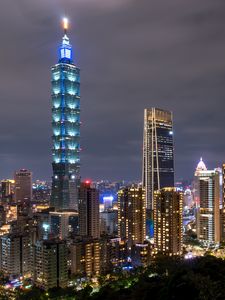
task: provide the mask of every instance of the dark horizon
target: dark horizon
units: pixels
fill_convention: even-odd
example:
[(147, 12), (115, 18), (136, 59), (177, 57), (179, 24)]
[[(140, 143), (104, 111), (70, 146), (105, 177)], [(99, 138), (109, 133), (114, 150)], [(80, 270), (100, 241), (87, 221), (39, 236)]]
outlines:
[(50, 89), (51, 79), (50, 69), (57, 61), (57, 52), (63, 33), (60, 23), (62, 17), (66, 14), (70, 21), (69, 36), (74, 49), (75, 62), (81, 69), (81, 174), (83, 178), (118, 180), (141, 180), (142, 157), (143, 123), (144, 108), (157, 107), (172, 111), (174, 118), (175, 164), (175, 177), (187, 179), (192, 178), (197, 164), (201, 156), (209, 169), (221, 166), (225, 158), (225, 142), (223, 138), (225, 123), (224, 113), (225, 107), (225, 26), (225, 3), (221, 1), (201, 1), (197, 3), (193, 0), (187, 2), (183, 0), (157, 1), (142, 0), (138, 1), (106, 1), (101, 0), (71, 1), (40, 1), (31, 4), (29, 0), (22, 0), (18, 3), (9, 0), (2, 7), (0, 13), (0, 38), (2, 43), (0, 61), (1, 95), (0, 130), (1, 143), (0, 152), (0, 178), (12, 178), (14, 171), (25, 167), (34, 173), (34, 178), (50, 180), (52, 175), (51, 138), (51, 100)]

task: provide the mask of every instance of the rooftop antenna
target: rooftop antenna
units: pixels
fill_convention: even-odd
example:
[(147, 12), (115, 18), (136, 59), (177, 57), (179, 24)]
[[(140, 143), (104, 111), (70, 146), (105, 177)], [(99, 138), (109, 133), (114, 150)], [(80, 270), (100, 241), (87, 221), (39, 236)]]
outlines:
[(68, 28), (69, 24), (68, 18), (64, 17), (63, 20), (63, 24), (64, 34), (67, 35)]

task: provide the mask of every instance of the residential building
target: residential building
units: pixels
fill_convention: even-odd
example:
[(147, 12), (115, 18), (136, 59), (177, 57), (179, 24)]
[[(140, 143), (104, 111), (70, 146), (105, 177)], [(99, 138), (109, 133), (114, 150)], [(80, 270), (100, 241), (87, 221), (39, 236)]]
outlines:
[(154, 244), (156, 252), (171, 256), (174, 255), (182, 255), (183, 239), (183, 224), (182, 220), (183, 204), (183, 193), (174, 188), (168, 187), (170, 188), (164, 188), (155, 192), (154, 195)]
[(146, 209), (145, 194), (144, 189), (136, 185), (132, 185), (132, 186), (121, 189), (118, 193), (118, 235), (122, 240), (126, 240), (128, 242), (128, 246), (130, 247), (135, 244), (144, 242), (146, 237)]

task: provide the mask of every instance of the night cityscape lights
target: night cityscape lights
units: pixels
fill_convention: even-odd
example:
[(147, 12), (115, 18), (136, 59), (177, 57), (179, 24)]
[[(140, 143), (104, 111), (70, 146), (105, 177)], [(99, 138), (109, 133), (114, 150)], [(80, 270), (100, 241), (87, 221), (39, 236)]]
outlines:
[[(14, 179), (2, 179), (0, 183), (0, 299), (29, 299), (33, 300), (62, 299), (84, 300), (88, 299), (123, 300), (139, 300), (143, 299), (166, 300), (172, 299), (215, 300), (225, 299), (225, 165), (208, 170), (201, 157), (193, 174), (193, 178), (179, 181), (174, 179), (175, 168), (174, 159), (174, 129), (173, 113), (163, 108), (148, 107), (144, 109), (143, 128), (143, 137), (142, 179), (131, 181), (120, 180), (116, 181), (81, 179), (80, 170), (80, 70), (74, 61), (73, 47), (68, 36), (69, 22), (68, 18), (62, 18), (63, 36), (58, 49), (58, 61), (51, 69), (51, 91), (52, 135), (49, 139), (52, 143), (52, 171), (52, 181), (34, 180), (33, 171), (24, 168), (14, 171)], [(99, 167), (96, 172), (101, 176)]]

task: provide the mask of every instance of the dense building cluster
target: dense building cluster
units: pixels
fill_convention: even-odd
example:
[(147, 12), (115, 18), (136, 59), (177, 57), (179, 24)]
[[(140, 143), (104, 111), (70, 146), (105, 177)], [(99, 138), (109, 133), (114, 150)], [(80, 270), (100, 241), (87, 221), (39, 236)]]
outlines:
[(0, 269), (10, 280), (6, 287), (12, 289), (20, 284), (22, 278), (29, 278), (32, 284), (45, 290), (57, 287), (66, 288), (73, 277), (86, 280), (111, 273), (116, 270), (129, 270), (138, 266), (147, 267), (158, 253), (168, 256), (182, 256), (184, 252), (184, 236), (189, 231), (197, 234), (197, 239), (207, 247), (218, 244), (225, 239), (225, 198), (224, 194), (225, 164), (222, 169), (208, 170), (201, 159), (196, 169), (192, 185), (174, 183), (174, 172), (173, 117), (171, 112), (157, 108), (144, 109), (143, 157), (142, 182), (135, 183), (100, 181), (101, 182), (82, 181), (80, 175), (80, 70), (73, 62), (73, 50), (67, 35), (67, 25), (59, 51), (59, 61), (52, 69), (52, 120), (53, 136), (52, 163), (53, 171), (52, 184), (41, 181), (33, 182), (32, 173), (24, 168), (15, 172), (14, 179), (1, 180), (0, 231)]

